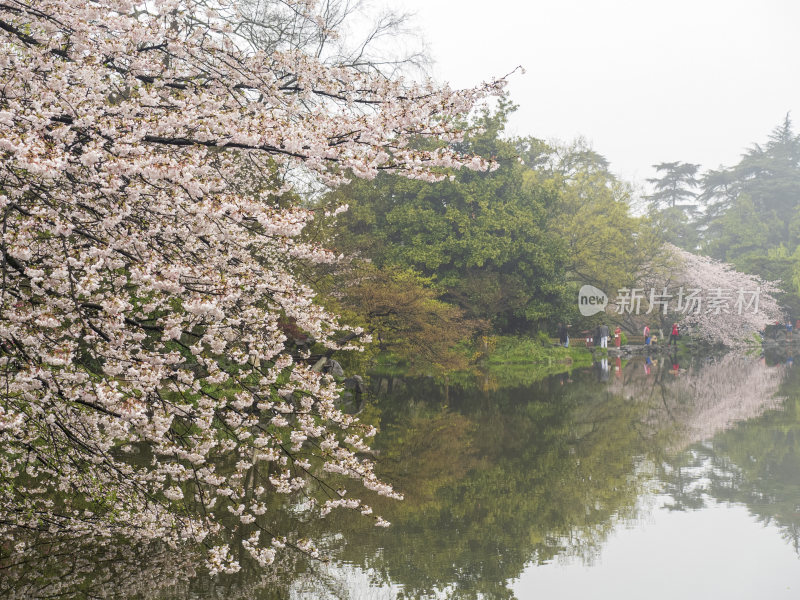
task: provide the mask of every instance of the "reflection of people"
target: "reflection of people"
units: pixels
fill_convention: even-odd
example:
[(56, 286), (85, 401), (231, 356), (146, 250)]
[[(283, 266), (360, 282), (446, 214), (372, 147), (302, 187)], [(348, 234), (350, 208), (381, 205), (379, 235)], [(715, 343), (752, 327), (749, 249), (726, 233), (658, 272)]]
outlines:
[(615, 346), (620, 349), (621, 341), (621, 327), (617, 326), (614, 331), (614, 338)]
[(679, 331), (677, 323), (673, 323), (668, 345), (673, 345), (673, 340), (676, 347), (679, 334)]
[(649, 355), (645, 359), (645, 365), (644, 363), (645, 372), (646, 376), (651, 374), (651, 370), (652, 360)]
[(680, 366), (679, 366), (677, 354), (673, 354), (672, 358), (671, 356), (672, 367), (670, 372), (673, 374), (678, 374), (680, 370)]
[(643, 330), (644, 342), (645, 345), (649, 346), (650, 344), (651, 337), (650, 336), (650, 329), (648, 325), (645, 325)]
[(601, 382), (608, 381), (610, 370), (609, 372), (608, 358), (604, 357), (596, 364), (598, 368), (598, 380)]

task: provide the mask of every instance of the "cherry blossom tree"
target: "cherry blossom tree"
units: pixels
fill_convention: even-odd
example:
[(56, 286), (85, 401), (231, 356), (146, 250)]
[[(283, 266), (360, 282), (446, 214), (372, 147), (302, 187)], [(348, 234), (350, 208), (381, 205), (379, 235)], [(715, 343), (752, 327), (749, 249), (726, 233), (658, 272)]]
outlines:
[[(320, 517), (339, 506), (370, 515), (372, 509), (341, 482), (351, 479), (372, 492), (399, 499), (400, 494), (375, 476), (366, 441), (375, 431), (335, 407), (339, 389), (331, 377), (314, 372), (304, 358), (290, 354), (280, 323), (289, 322), (329, 349), (357, 349), (358, 329), (348, 328), (314, 302), (314, 293), (295, 276), (298, 261), (334, 261), (338, 258), (297, 238), (314, 214), (285, 201), (293, 186), (277, 174), (298, 169), (305, 179), (335, 185), (353, 177), (372, 178), (381, 170), (436, 180), (450, 167), (490, 168), (485, 159), (459, 155), (450, 143), (463, 138), (458, 125), (475, 104), (502, 92), (502, 79), (467, 91), (382, 76), (378, 71), (321, 59), (295, 43), (260, 51), (239, 33), (240, 14), (230, 1), (160, 0), (8, 0), (0, 4), (0, 272), (0, 535), (7, 540), (24, 531), (165, 541), (206, 545), (211, 573), (239, 569), (225, 533), (236, 530), (245, 551), (266, 566), (286, 544), (315, 555), (310, 541), (289, 539), (264, 527), (260, 518), (274, 494), (306, 493), (305, 509)], [(314, 0), (276, 0), (275, 6), (324, 27)], [(420, 149), (416, 139), (439, 140)]]
[[(779, 290), (777, 286), (756, 276), (737, 271), (730, 265), (674, 247), (669, 248), (678, 259), (679, 267), (676, 279), (684, 293), (682, 311), (685, 315), (684, 323), (692, 328), (693, 334), (708, 341), (732, 347), (740, 345), (771, 324), (784, 318), (783, 310), (773, 294)], [(701, 290), (695, 297), (703, 301), (691, 304), (688, 299), (693, 290)]]
[(784, 311), (773, 294), (779, 290), (776, 284), (763, 280), (757, 276), (736, 271), (731, 265), (689, 252), (667, 243), (661, 256), (644, 270), (638, 280), (635, 288), (625, 288), (608, 310), (621, 314), (630, 328), (637, 331), (645, 322), (652, 326), (657, 322), (667, 333), (672, 322), (679, 322), (683, 333), (689, 332), (696, 338), (712, 344), (736, 347), (753, 341), (753, 337), (767, 326), (785, 318)]

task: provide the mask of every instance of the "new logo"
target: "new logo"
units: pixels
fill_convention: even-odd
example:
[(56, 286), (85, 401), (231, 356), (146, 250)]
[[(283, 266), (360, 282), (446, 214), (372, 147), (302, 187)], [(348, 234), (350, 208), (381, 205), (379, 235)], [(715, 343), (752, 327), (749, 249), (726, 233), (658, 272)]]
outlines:
[(603, 311), (608, 304), (608, 297), (603, 291), (591, 285), (585, 285), (580, 288), (578, 296), (579, 310), (583, 316), (590, 316)]

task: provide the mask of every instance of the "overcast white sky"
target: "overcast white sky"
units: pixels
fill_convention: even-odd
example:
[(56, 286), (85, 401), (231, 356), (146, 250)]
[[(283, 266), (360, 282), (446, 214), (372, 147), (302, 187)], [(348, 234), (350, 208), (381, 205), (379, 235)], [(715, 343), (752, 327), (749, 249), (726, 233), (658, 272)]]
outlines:
[(519, 109), (511, 122), (510, 133), (568, 141), (581, 134), (610, 161), (612, 170), (625, 179), (641, 182), (655, 174), (649, 165), (672, 160), (700, 163), (703, 169), (734, 165), (742, 152), (754, 142), (762, 143), (789, 111), (800, 132), (800, 0), (531, 0), (527, 2), (507, 0), (396, 0), (392, 6), (417, 12), (416, 25), (423, 32), (435, 61), (434, 76), (462, 88), (505, 74), (521, 64), (528, 73), (512, 75), (509, 90)]

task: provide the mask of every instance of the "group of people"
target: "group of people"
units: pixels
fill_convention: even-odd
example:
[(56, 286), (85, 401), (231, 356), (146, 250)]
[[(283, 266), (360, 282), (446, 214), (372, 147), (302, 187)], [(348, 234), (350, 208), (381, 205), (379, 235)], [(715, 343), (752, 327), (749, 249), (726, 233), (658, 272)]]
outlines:
[[(603, 348), (607, 348), (610, 335), (610, 329), (608, 325), (604, 323), (597, 327), (595, 334), (593, 338), (587, 338), (587, 344), (591, 339), (597, 347)], [(559, 323), (558, 328), (559, 344), (565, 347), (569, 347), (569, 336), (568, 325), (564, 323)], [(679, 328), (677, 323), (673, 323), (670, 334), (668, 345), (676, 345), (679, 337)], [(653, 340), (649, 325), (645, 325), (643, 329), (644, 344), (649, 347)], [(614, 344), (618, 349), (621, 345), (621, 329), (619, 325), (614, 329)]]
[[(604, 323), (597, 328), (595, 338), (594, 338), (596, 345), (599, 340), (599, 347), (603, 348), (607, 348), (610, 331), (609, 327)], [(616, 347), (619, 348), (621, 344), (621, 329), (618, 325), (614, 331), (614, 342)]]
[[(669, 338), (668, 345), (673, 345), (677, 346), (677, 342), (679, 337), (679, 329), (678, 325), (675, 321), (672, 326)], [(646, 324), (643, 330), (644, 344), (647, 346), (651, 345), (653, 339), (651, 335), (650, 327)]]

